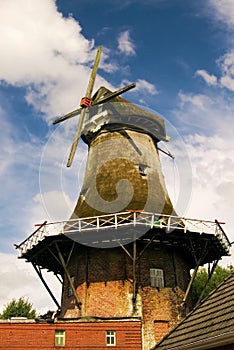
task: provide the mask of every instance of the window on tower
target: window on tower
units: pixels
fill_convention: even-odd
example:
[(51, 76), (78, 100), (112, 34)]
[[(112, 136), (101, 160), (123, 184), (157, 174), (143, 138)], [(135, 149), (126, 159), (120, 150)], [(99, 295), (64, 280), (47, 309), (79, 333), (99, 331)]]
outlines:
[(65, 346), (65, 330), (55, 330), (55, 346)]
[(140, 175), (143, 176), (147, 176), (147, 168), (148, 166), (144, 164), (140, 164), (142, 163), (138, 164), (139, 172)]
[(116, 331), (111, 330), (107, 330), (106, 333), (106, 345), (109, 346), (115, 346), (116, 344)]
[(151, 286), (157, 288), (163, 288), (164, 286), (164, 276), (163, 271), (162, 269), (150, 268), (150, 276)]

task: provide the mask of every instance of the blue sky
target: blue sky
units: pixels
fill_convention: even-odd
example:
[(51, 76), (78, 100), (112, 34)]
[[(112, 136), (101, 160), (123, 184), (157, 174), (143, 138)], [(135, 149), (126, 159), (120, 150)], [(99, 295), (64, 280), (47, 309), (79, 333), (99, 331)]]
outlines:
[[(160, 147), (167, 147), (176, 157), (174, 162), (162, 156), (164, 172), (171, 197), (180, 215), (203, 219), (226, 221), (224, 228), (230, 239), (234, 240), (233, 226), (234, 188), (233, 178), (234, 168), (233, 114), (234, 110), (234, 2), (230, 0), (208, 0), (204, 1), (170, 0), (116, 0), (110, 1), (76, 0), (0, 0), (1, 53), (0, 58), (0, 125), (1, 129), (0, 148), (1, 208), (0, 239), (1, 282), (0, 307), (13, 297), (28, 296), (37, 308), (51, 307), (50, 300), (43, 288), (39, 290), (40, 283), (34, 273), (26, 263), (18, 260), (12, 244), (20, 242), (34, 230), (34, 224), (45, 221), (65, 220), (70, 216), (79, 193), (87, 153), (86, 146), (81, 142), (72, 168), (67, 169), (65, 165), (75, 128), (76, 120), (70, 120), (60, 126), (51, 125), (52, 119), (78, 107), (80, 99), (84, 95), (92, 64), (98, 45), (104, 46), (95, 88), (103, 85), (114, 90), (132, 82), (137, 82), (137, 87), (123, 96), (129, 100), (158, 112), (164, 117), (168, 128), (167, 132), (172, 138), (171, 142)], [(223, 263), (230, 263), (232, 259), (228, 258)], [(181, 203), (181, 193), (185, 199)]]

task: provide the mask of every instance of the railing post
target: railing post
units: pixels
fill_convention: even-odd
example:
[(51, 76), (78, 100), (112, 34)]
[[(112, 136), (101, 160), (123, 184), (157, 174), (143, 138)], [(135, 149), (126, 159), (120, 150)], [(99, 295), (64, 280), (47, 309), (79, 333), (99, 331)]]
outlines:
[(203, 231), (202, 224), (203, 226), (203, 221), (201, 219), (200, 224), (200, 230), (199, 231), (201, 235)]
[(151, 230), (153, 228), (154, 224), (154, 214), (152, 214), (151, 219)]
[(136, 225), (136, 212), (132, 213), (134, 214), (134, 228)]
[(184, 233), (188, 232), (187, 231), (187, 221), (188, 220), (184, 219)]
[(117, 214), (114, 214), (115, 224), (115, 225), (116, 230), (118, 226), (117, 215)]
[(169, 216), (167, 226), (167, 230), (170, 231), (170, 230), (171, 216), (170, 218)]

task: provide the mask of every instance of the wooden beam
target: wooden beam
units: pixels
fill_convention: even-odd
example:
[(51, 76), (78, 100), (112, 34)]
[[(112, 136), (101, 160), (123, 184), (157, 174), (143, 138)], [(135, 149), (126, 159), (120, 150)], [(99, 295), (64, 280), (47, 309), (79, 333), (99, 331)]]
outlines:
[(194, 270), (189, 283), (184, 297), (182, 302), (182, 306), (184, 306), (187, 300), (188, 296), (189, 293), (192, 286), (192, 284), (196, 276), (198, 269), (205, 257), (207, 253), (207, 249), (208, 241), (206, 241), (202, 251), (200, 257), (196, 262), (197, 264)]
[(35, 262), (31, 264), (33, 265), (33, 266), (38, 275), (46, 289), (50, 295), (54, 302), (57, 306), (60, 311), (61, 307), (57, 300), (53, 294), (51, 290), (44, 279), (42, 275), (41, 271), (38, 266), (37, 266)]
[(133, 242), (133, 301), (134, 305), (136, 301), (136, 252), (137, 254), (136, 247), (136, 237)]
[(81, 309), (81, 301), (80, 301), (75, 288), (70, 275), (66, 265), (65, 261), (58, 245), (57, 242), (55, 243), (57, 251), (58, 252), (59, 258), (63, 267), (71, 288), (72, 290), (77, 303), (78, 308)]

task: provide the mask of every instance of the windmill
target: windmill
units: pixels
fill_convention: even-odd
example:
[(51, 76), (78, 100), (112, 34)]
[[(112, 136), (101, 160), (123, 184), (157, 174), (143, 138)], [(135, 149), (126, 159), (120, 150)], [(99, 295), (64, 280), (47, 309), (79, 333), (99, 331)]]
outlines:
[[(45, 223), (18, 246), (21, 257), (32, 263), (35, 270), (56, 304), (61, 307), (62, 322), (78, 320), (90, 321), (91, 327), (104, 320), (116, 325), (117, 333), (119, 322), (140, 320), (142, 326), (143, 350), (150, 349), (164, 335), (159, 331), (163, 328), (165, 332), (174, 327), (178, 321), (191, 307), (191, 287), (199, 266), (207, 263), (211, 265), (210, 276), (221, 257), (229, 254), (230, 243), (218, 221), (214, 222), (181, 218), (176, 215), (165, 184), (160, 162), (158, 144), (161, 140), (168, 141), (163, 118), (124, 99), (119, 95), (135, 86), (134, 83), (113, 92), (101, 86), (92, 96), (93, 87), (101, 52), (99, 47), (85, 96), (81, 101), (81, 108), (55, 120), (54, 124), (68, 119), (80, 113), (78, 124), (67, 165), (70, 166), (80, 137), (88, 144), (89, 150), (85, 174), (78, 200), (70, 219), (59, 223)], [(51, 270), (62, 283), (62, 292), (61, 305), (54, 297), (42, 275), (42, 269)], [(194, 272), (190, 277), (191, 268)]]
[(113, 92), (106, 97), (100, 98), (94, 102), (92, 100), (92, 93), (94, 85), (98, 67), (101, 55), (102, 48), (103, 47), (99, 46), (97, 51), (96, 56), (86, 92), (85, 97), (82, 98), (80, 104), (81, 108), (75, 110), (53, 121), (53, 124), (56, 124), (66, 120), (80, 114), (74, 138), (67, 163), (67, 167), (71, 167), (76, 150), (78, 145), (79, 139), (81, 135), (84, 122), (86, 114), (91, 106), (96, 105), (102, 104), (119, 95), (135, 87), (135, 82), (125, 87)]
[[(80, 136), (89, 146), (88, 163), (83, 185), (77, 205), (71, 218), (82, 217), (88, 217), (102, 214), (128, 210), (153, 211), (160, 213), (171, 214), (175, 213), (166, 188), (161, 170), (157, 143), (161, 140), (168, 141), (165, 131), (164, 121), (160, 116), (135, 105), (124, 99), (120, 95), (136, 86), (135, 82), (113, 92), (101, 86), (92, 97), (92, 93), (102, 49), (99, 45), (85, 96), (81, 100), (79, 108), (53, 121), (54, 125), (80, 114), (73, 142), (68, 160), (67, 167), (71, 166)], [(118, 183), (123, 185), (120, 189), (120, 201), (116, 201), (116, 187)], [(157, 189), (153, 184), (157, 183)], [(110, 175), (114, 170), (114, 174)]]

